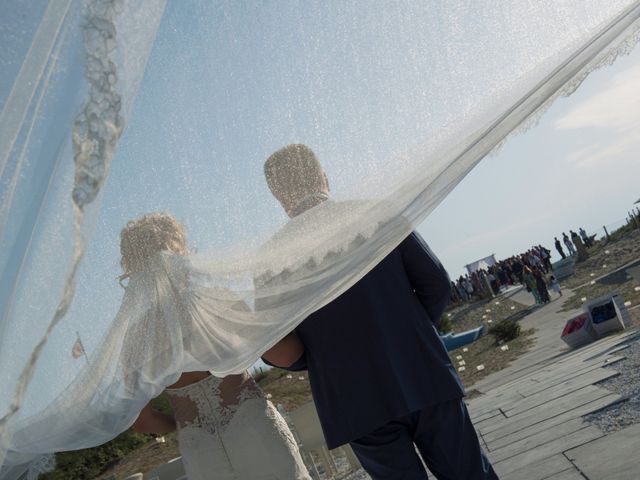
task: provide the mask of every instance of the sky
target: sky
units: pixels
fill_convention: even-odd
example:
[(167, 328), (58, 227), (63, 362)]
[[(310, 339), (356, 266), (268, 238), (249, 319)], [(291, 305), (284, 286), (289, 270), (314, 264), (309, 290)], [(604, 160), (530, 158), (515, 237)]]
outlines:
[[(242, 3), (195, 3), (188, 11), (178, 2), (169, 2), (141, 86), (106, 182), (86, 256), (79, 272), (76, 302), (49, 342), (47, 352), (68, 351), (79, 331), (90, 351), (110, 323), (120, 303), (123, 291), (115, 280), (119, 272), (119, 232), (128, 220), (150, 211), (169, 210), (188, 226), (191, 246), (199, 250), (222, 249), (234, 244), (249, 245), (263, 240), (287, 218), (266, 187), (262, 172), (263, 160), (276, 149), (293, 141), (310, 144), (324, 164), (336, 198), (349, 198), (351, 194), (381, 194), (413, 160), (403, 160), (401, 154), (452, 131), (482, 123), (511, 101), (536, 72), (536, 68), (562, 39), (571, 48), (573, 24), (561, 14), (528, 19), (514, 6), (513, 19), (494, 30), (494, 16), (476, 23), (475, 18), (489, 15), (480, 2), (440, 13), (416, 1), (414, 10), (403, 11), (404, 3), (378, 2), (376, 8), (358, 9), (357, 2), (318, 4), (263, 2), (258, 9)], [(540, 243), (551, 248), (554, 235), (582, 226), (593, 233), (624, 218), (638, 196), (640, 123), (640, 48), (589, 76), (574, 95), (556, 102), (533, 129), (509, 139), (497, 154), (485, 158), (418, 228), (453, 277), (462, 273), (464, 265), (493, 253), (501, 259)], [(25, 0), (20, 11), (11, 0), (0, 0), (0, 42), (18, 46), (29, 34), (45, 4), (44, 0)], [(5, 99), (26, 49), (10, 48), (0, 50), (0, 101)], [(29, 289), (58, 298), (48, 288), (47, 265), (39, 263), (32, 270), (38, 281)], [(21, 303), (21, 314), (40, 327), (43, 317), (34, 298)], [(63, 151), (64, 161), (55, 173), (68, 183), (74, 176), (69, 151)], [(63, 79), (68, 70), (61, 68), (53, 79), (71, 89), (74, 84)], [(437, 14), (454, 15), (451, 23), (429, 24)], [(64, 182), (53, 182), (61, 197), (68, 200)], [(31, 349), (23, 348), (12, 361), (19, 365)], [(358, 179), (365, 175), (374, 181), (361, 190)], [(538, 28), (536, 35), (522, 36), (522, 28)], [(48, 219), (53, 225), (57, 219), (54, 202)], [(59, 232), (54, 224), (50, 230), (62, 238), (72, 231)], [(598, 5), (600, 0), (585, 0), (581, 5)], [(29, 333), (29, 322), (15, 326)], [(519, 49), (504, 49), (513, 41)], [(284, 23), (297, 28), (279, 28)]]
[[(285, 219), (275, 202), (263, 202), (255, 209), (255, 196), (268, 197), (260, 169), (263, 159), (280, 146), (296, 140), (311, 144), (330, 174), (334, 194), (348, 198), (355, 174), (376, 172), (403, 147), (413, 146), (455, 116), (445, 111), (469, 108), (459, 96), (492, 80), (479, 77), (457, 89), (456, 78), (474, 70), (473, 57), (500, 45), (504, 38), (474, 26), (478, 47), (465, 42), (471, 33), (440, 31), (433, 34), (413, 32), (416, 45), (405, 43), (392, 26), (375, 35), (366, 26), (380, 21), (373, 16), (363, 21), (366, 29), (345, 37), (344, 19), (354, 12), (338, 8), (324, 25), (315, 9), (265, 8), (260, 17), (247, 8), (210, 8), (197, 3), (188, 15), (171, 3), (160, 29), (143, 84), (108, 181), (96, 238), (106, 235), (113, 244), (113, 233), (132, 216), (153, 209), (167, 208), (188, 224), (195, 246), (201, 249), (227, 245), (246, 235), (246, 224), (252, 222), (259, 231)], [(533, 129), (511, 137), (498, 153), (484, 159), (418, 228), (453, 275), (461, 273), (466, 264), (493, 253), (500, 259), (539, 243), (550, 246), (555, 235), (582, 226), (592, 232), (623, 219), (640, 193), (632, 182), (640, 170), (638, 158), (640, 95), (638, 87), (640, 56), (637, 48), (630, 56), (619, 58), (613, 65), (592, 73), (574, 95), (556, 102)], [(0, 0), (6, 20), (0, 23), (0, 38), (8, 43), (31, 29), (45, 4), (44, 0), (25, 0), (26, 8), (12, 10), (7, 0)], [(420, 49), (440, 35), (460, 43), (470, 65), (462, 68), (455, 62), (441, 64), (441, 54)], [(19, 65), (5, 48), (0, 55), (0, 94), (1, 102)], [(268, 27), (289, 17), (299, 23), (297, 31), (270, 32)], [(514, 62), (526, 62), (505, 56), (481, 61), (494, 61), (492, 75)], [(388, 76), (389, 82), (371, 80), (383, 69), (404, 68), (404, 76)], [(429, 21), (427, 14), (416, 8), (414, 25)], [(445, 99), (433, 103), (423, 91), (438, 91)], [(410, 69), (393, 57), (409, 58), (414, 67)], [(116, 199), (112, 192), (128, 191), (127, 200)], [(390, 9), (385, 16), (402, 18), (403, 12)], [(261, 44), (291, 45), (284, 50)], [(437, 72), (424, 80), (424, 69)], [(541, 46), (555, 38), (539, 37)], [(287, 72), (298, 70), (306, 73), (291, 77)], [(383, 50), (388, 59), (374, 59)], [(169, 187), (176, 190), (170, 197), (164, 193)], [(344, 57), (347, 62), (336, 62), (333, 57)], [(308, 56), (317, 64), (304, 63)], [(368, 97), (359, 93), (366, 86)]]
[(630, 55), (618, 58), (614, 64), (593, 72), (573, 95), (558, 100), (544, 115), (536, 126), (523, 133), (512, 136), (497, 153), (484, 159), (418, 228), (453, 277), (463, 274), (465, 265), (493, 253), (498, 260), (525, 251), (532, 245), (542, 244), (551, 250), (555, 260), (560, 257), (553, 247), (554, 236), (583, 227), (591, 234), (603, 235), (603, 225), (610, 230), (620, 225), (640, 196), (640, 51), (637, 47)]
[[(97, 236), (113, 246), (113, 233), (134, 214), (165, 207), (187, 224), (193, 245), (202, 250), (249, 242), (248, 228), (259, 241), (276, 225), (286, 220), (277, 203), (272, 201), (262, 176), (262, 162), (272, 152), (286, 143), (301, 141), (311, 146), (324, 164), (337, 198), (348, 198), (356, 190), (361, 196), (358, 175), (373, 177), (371, 193), (378, 194), (404, 165), (388, 161), (465, 117), (481, 119), (492, 88), (509, 88), (515, 83), (509, 72), (526, 72), (538, 60), (534, 48), (526, 59), (504, 50), (503, 44), (520, 38), (520, 25), (515, 21), (511, 31), (497, 32), (489, 25), (484, 29), (473, 22), (462, 33), (453, 28), (419, 28), (430, 21), (430, 10), (416, 8), (409, 17), (380, 3), (380, 13), (346, 26), (343, 19), (356, 15), (346, 5), (325, 16), (319, 7), (298, 8), (295, 2), (278, 5), (266, 2), (260, 14), (246, 7), (212, 9), (201, 5), (187, 16), (171, 2), (155, 43), (144, 80), (105, 190), (103, 209), (112, 212), (98, 220)], [(638, 125), (640, 93), (636, 86), (640, 55), (637, 48), (632, 55), (593, 73), (571, 97), (557, 101), (532, 130), (510, 138), (497, 155), (486, 157), (419, 228), (452, 275), (458, 275), (466, 264), (493, 253), (500, 259), (539, 243), (551, 247), (554, 235), (582, 226), (590, 231), (623, 219), (639, 194), (633, 182), (640, 170), (636, 155), (640, 135)], [(559, 43), (562, 21), (550, 17), (537, 39), (540, 51)], [(484, 14), (481, 5), (467, 8), (461, 21)], [(443, 58), (435, 42), (450, 43), (451, 57)], [(395, 14), (411, 33), (409, 37), (393, 25)], [(283, 22), (298, 25), (294, 30), (273, 28)], [(122, 191), (128, 192), (126, 199), (114, 197)], [(403, 71), (402, 76), (379, 72)]]

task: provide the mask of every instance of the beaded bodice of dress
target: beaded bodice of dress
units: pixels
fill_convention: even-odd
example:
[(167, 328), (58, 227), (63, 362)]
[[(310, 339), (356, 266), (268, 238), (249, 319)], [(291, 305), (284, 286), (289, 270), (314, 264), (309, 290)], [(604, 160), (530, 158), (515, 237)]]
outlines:
[(199, 381), (181, 388), (166, 389), (174, 412), (174, 416), (179, 429), (190, 427), (200, 428), (213, 434), (216, 430), (226, 428), (237, 412), (241, 404), (246, 400), (264, 398), (262, 392), (249, 374), (246, 372), (239, 375), (234, 375), (223, 378), (209, 376)]

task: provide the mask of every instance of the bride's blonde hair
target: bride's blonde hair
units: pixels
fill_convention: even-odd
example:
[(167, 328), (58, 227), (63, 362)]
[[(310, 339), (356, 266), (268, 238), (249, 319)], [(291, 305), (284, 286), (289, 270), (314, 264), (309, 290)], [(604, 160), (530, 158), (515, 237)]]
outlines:
[(120, 282), (134, 273), (143, 270), (153, 256), (160, 251), (167, 251), (184, 255), (188, 252), (186, 240), (186, 229), (169, 213), (151, 213), (137, 219), (129, 221), (121, 231), (120, 238), (121, 265), (125, 273), (119, 277)]

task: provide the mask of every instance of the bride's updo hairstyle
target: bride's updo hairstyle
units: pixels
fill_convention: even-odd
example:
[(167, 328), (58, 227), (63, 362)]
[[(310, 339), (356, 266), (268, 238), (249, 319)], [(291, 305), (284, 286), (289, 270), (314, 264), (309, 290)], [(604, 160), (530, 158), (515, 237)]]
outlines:
[(154, 255), (161, 251), (166, 251), (185, 255), (188, 251), (186, 240), (186, 229), (173, 216), (167, 213), (151, 213), (137, 219), (129, 221), (121, 233), (120, 237), (121, 265), (125, 273), (120, 277), (121, 281), (134, 273), (143, 270)]

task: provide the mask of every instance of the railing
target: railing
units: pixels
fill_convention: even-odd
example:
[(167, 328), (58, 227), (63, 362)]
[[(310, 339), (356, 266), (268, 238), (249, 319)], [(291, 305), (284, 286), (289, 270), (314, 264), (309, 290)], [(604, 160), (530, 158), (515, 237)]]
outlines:
[(635, 229), (640, 229), (640, 208), (636, 208), (629, 211), (627, 217), (591, 230), (587, 230), (588, 235), (591, 236), (596, 235), (596, 240), (611, 240), (627, 234)]

